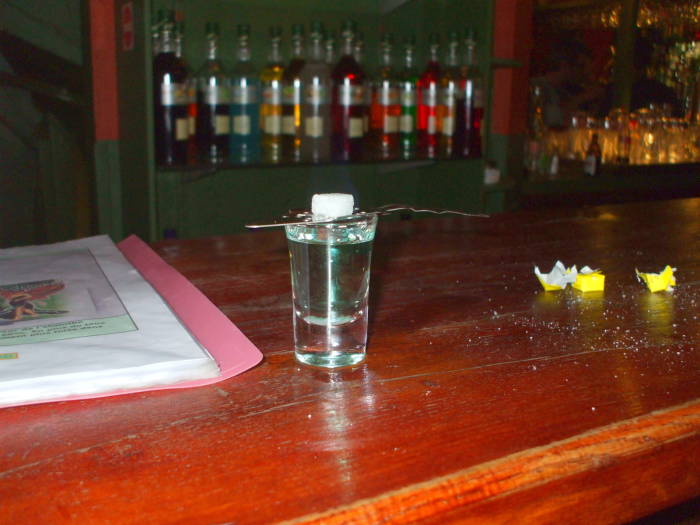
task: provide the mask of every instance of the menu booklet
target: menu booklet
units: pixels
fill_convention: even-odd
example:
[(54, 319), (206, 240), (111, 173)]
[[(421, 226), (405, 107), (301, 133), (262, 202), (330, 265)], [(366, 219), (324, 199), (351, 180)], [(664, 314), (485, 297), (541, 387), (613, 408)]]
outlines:
[[(214, 382), (250, 367), (260, 360), (261, 354), (202, 294), (137, 238), (127, 239), (121, 248), (141, 267), (136, 268), (106, 235), (48, 245), (0, 249), (0, 407), (4, 406), (78, 397), (90, 397), (172, 386), (192, 386)], [(223, 371), (220, 362), (198, 340), (194, 331), (209, 332), (209, 345), (221, 356), (222, 351), (230, 355)], [(209, 317), (188, 323), (188, 302), (194, 310), (210, 309)], [(243, 348), (225, 348), (227, 331), (233, 330), (231, 340)], [(169, 295), (175, 298), (174, 306), (162, 298)], [(152, 275), (157, 282), (152, 285), (143, 275)]]

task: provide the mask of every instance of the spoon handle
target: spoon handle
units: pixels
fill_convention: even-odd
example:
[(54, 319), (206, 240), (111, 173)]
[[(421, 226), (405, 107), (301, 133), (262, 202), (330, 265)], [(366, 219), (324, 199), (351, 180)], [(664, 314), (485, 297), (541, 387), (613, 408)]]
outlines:
[[(291, 211), (287, 214), (273, 219), (267, 222), (252, 223), (245, 224), (246, 228), (255, 229), (293, 225), (309, 224), (320, 224), (333, 222), (338, 219), (314, 220), (312, 214), (308, 212)], [(419, 213), (423, 212), (437, 214), (452, 214), (471, 217), (478, 217), (485, 218), (489, 215), (482, 214), (468, 213), (460, 211), (440, 208), (422, 208), (414, 207), (403, 204), (386, 204), (370, 210), (357, 212), (357, 215), (368, 215), (373, 214), (380, 215), (386, 215), (398, 211), (410, 211)]]

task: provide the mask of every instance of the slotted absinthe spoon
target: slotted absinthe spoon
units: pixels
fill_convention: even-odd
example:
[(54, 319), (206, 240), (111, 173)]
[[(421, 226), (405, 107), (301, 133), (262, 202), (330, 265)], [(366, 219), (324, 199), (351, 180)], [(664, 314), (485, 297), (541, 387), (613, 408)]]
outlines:
[[(367, 215), (386, 215), (400, 211), (410, 211), (418, 213), (447, 214), (462, 215), (460, 216), (487, 218), (488, 214), (468, 213), (460, 211), (441, 208), (427, 207), (416, 207), (404, 204), (386, 204), (372, 209), (354, 212), (352, 217)], [(257, 229), (290, 225), (313, 224), (320, 224), (332, 222), (343, 219), (343, 217), (331, 218), (319, 220), (314, 220), (312, 213), (308, 211), (301, 211), (291, 210), (286, 214), (265, 222), (259, 222), (246, 224), (246, 228)]]

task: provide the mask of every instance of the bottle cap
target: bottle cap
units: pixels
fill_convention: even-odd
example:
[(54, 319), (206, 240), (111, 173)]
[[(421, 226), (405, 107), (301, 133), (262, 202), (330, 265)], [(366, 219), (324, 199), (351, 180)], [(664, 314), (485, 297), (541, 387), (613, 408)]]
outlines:
[(269, 31), (270, 37), (274, 38), (278, 38), (281, 37), (282, 32), (282, 28), (279, 26), (271, 26)]
[(293, 24), (292, 27), (292, 35), (303, 35), (304, 33), (304, 25), (302, 24)]
[(248, 24), (238, 24), (237, 29), (238, 35), (249, 35), (250, 31), (250, 25)]
[(313, 215), (314, 220), (333, 219), (339, 217), (347, 216), (353, 214), (354, 204), (354, 199), (352, 194), (334, 193), (329, 193), (325, 194), (314, 194), (312, 198), (311, 210)]
[(465, 40), (468, 41), (475, 42), (476, 40), (476, 33), (474, 29), (470, 27), (469, 27), (465, 29)]

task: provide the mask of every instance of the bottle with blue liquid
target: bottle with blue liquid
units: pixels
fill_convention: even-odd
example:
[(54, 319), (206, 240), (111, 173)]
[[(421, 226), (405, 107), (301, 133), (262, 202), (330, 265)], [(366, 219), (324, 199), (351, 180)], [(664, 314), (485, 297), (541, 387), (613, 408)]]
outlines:
[(260, 157), (259, 93), (259, 82), (258, 75), (251, 61), (250, 40), (250, 26), (246, 24), (238, 25), (237, 60), (231, 72), (231, 102), (230, 106), (231, 128), (229, 147), (230, 160), (232, 163), (247, 164), (258, 162)]

